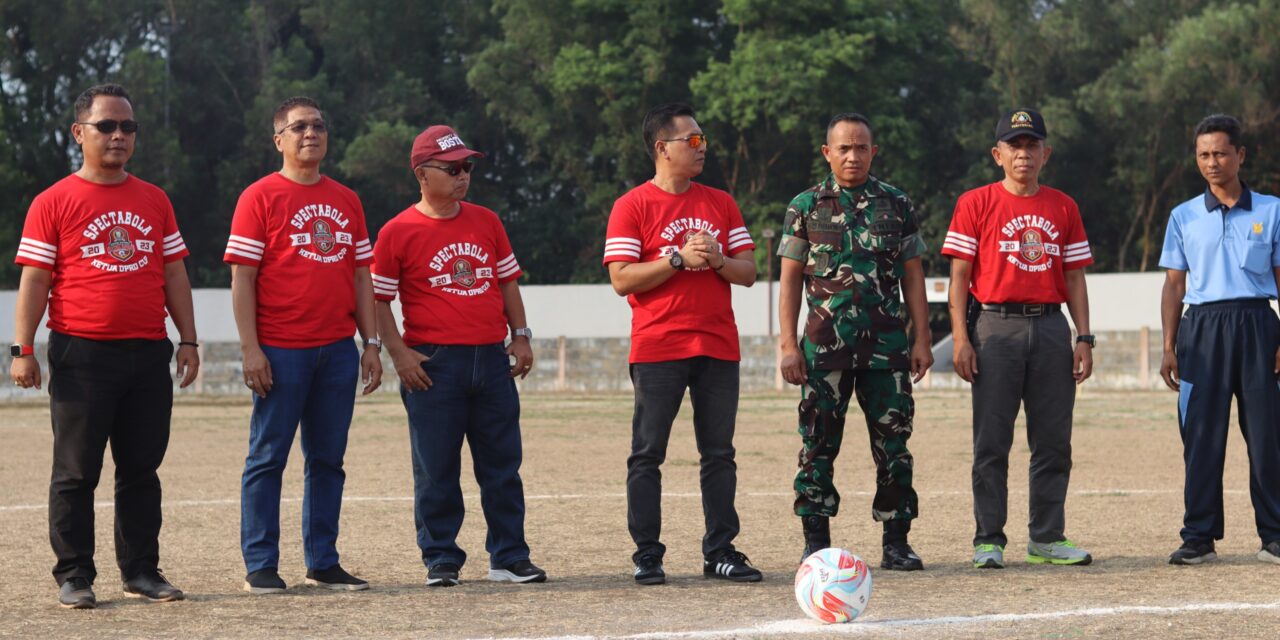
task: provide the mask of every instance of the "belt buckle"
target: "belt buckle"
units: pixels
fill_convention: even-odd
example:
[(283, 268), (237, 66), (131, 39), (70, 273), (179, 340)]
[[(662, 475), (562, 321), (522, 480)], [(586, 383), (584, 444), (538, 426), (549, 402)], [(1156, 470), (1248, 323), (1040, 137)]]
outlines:
[(1023, 309), (1024, 315), (1031, 317), (1044, 315), (1044, 304), (1034, 304), (1032, 305), (1024, 305)]

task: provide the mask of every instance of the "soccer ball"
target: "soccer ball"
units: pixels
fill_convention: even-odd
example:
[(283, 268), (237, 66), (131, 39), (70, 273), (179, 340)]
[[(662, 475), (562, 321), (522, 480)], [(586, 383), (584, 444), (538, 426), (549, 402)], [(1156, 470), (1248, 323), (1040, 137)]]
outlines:
[(868, 566), (861, 558), (847, 550), (838, 548), (827, 548), (812, 554), (802, 562), (795, 577), (795, 595), (801, 609), (810, 617), (825, 623), (842, 623), (852, 621), (865, 610), (871, 595), (872, 580)]

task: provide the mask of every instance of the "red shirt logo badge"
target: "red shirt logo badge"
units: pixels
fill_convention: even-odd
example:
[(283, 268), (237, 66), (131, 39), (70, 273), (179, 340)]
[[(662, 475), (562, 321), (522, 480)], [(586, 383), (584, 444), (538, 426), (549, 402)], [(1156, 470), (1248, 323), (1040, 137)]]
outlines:
[(1037, 262), (1044, 254), (1044, 248), (1041, 235), (1036, 229), (1027, 229), (1022, 235), (1020, 243), (1020, 252), (1023, 258), (1030, 262)]
[(313, 246), (320, 252), (324, 254), (330, 253), (335, 248), (335, 237), (329, 224), (323, 220), (318, 220), (314, 222), (312, 238), (313, 240)]
[(121, 226), (116, 226), (109, 231), (110, 240), (108, 244), (108, 253), (119, 261), (126, 262), (133, 257), (135, 250), (134, 245), (130, 238), (127, 230)]
[(453, 282), (468, 288), (472, 287), (476, 281), (476, 277), (469, 262), (464, 259), (460, 259), (452, 265), (452, 278)]

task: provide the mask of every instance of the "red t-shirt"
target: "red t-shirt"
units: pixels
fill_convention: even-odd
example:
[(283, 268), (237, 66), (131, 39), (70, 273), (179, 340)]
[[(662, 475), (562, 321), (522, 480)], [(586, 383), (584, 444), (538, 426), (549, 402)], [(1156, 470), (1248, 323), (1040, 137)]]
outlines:
[(178, 229), (170, 201), (161, 189), (129, 174), (124, 182), (112, 185), (97, 184), (71, 174), (37, 196), (30, 206), (14, 262), (53, 271), (48, 308), (48, 328), (61, 333), (96, 340), (145, 339), (166, 339), (165, 264), (184, 258), (189, 253)]
[(448, 219), (430, 218), (411, 205), (380, 229), (375, 249), (373, 280), (376, 299), (391, 302), (399, 292), (403, 317), (403, 338), (410, 347), (422, 344), (477, 345), (503, 342), (509, 331), (504, 301), (498, 285), (517, 279), (522, 273), (499, 217), (488, 208), (462, 201), (458, 215)]
[(371, 264), (373, 255), (361, 202), (354, 192), (326, 176), (313, 185), (299, 184), (275, 172), (251, 185), (239, 196), (223, 261), (258, 268), (256, 284), (256, 323), (260, 343), (279, 348), (313, 348), (355, 335), (355, 306), (354, 269)]
[[(732, 307), (730, 284), (708, 267), (686, 269), (652, 290), (627, 296), (633, 311), (630, 363), (660, 362), (703, 356), (732, 361), (740, 360), (738, 333)], [(649, 262), (668, 256), (684, 245), (688, 238), (702, 228), (718, 239), (722, 253), (729, 257), (755, 248), (736, 203), (728, 193), (695, 182), (682, 194), (671, 194), (646, 181), (616, 200), (609, 219), (603, 262)]]
[(1064, 270), (1084, 268), (1094, 262), (1077, 205), (1072, 198), (1053, 188), (1041, 186), (1035, 195), (1027, 197), (1011, 194), (998, 182), (966, 192), (959, 199), (941, 252), (945, 256), (964, 259), (973, 263), (970, 290), (979, 302), (987, 304), (1014, 303), (1064, 303), (1068, 296)]

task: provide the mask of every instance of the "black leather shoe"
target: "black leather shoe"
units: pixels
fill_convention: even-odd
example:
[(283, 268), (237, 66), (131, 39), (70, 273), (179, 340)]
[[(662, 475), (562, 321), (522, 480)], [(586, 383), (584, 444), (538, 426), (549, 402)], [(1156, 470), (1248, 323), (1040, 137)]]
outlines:
[(881, 565), (883, 569), (899, 571), (923, 570), (923, 562), (907, 542), (902, 541), (889, 543), (884, 545)]
[(96, 608), (96, 597), (88, 580), (78, 577), (71, 577), (60, 586), (59, 599), (60, 607), (71, 609), (91, 609)]
[(665, 583), (665, 574), (661, 558), (651, 554), (647, 554), (640, 557), (636, 564), (634, 572), (634, 579), (637, 584), (644, 585), (659, 585)]
[(529, 559), (521, 559), (500, 567), (491, 568), (488, 577), (490, 581), (500, 582), (505, 581), (521, 584), (528, 583), (538, 583), (547, 581), (547, 575), (545, 571), (535, 565)]
[(802, 516), (802, 525), (804, 534), (805, 544), (801, 560), (802, 561), (814, 553), (831, 546), (829, 520), (827, 516), (816, 515)]
[(147, 571), (124, 582), (123, 589), (125, 596), (133, 598), (141, 598), (154, 602), (167, 602), (183, 600), (185, 596), (183, 592), (168, 581), (159, 569)]

